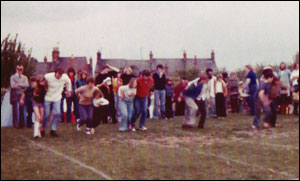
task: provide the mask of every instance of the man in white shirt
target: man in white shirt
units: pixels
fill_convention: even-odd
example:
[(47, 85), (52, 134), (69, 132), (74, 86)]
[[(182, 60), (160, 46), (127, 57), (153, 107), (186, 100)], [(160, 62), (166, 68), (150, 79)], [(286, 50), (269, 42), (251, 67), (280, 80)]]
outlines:
[(208, 99), (208, 102), (210, 106), (209, 105), (210, 109), (210, 113), (209, 114), (214, 118), (218, 117), (216, 115), (216, 111), (215, 94), (215, 89), (214, 84), (216, 80), (216, 78), (217, 77), (213, 76), (213, 70), (210, 68), (209, 67), (206, 71), (206, 74), (208, 78), (208, 89), (210, 97), (210, 99)]
[(45, 130), (49, 117), (51, 111), (51, 107), (52, 107), (53, 117), (53, 119), (50, 126), (50, 135), (54, 137), (58, 137), (57, 133), (56, 132), (59, 122), (61, 114), (60, 107), (61, 100), (64, 87), (66, 84), (67, 92), (67, 97), (69, 97), (72, 89), (71, 85), (71, 81), (69, 77), (65, 74), (64, 73), (63, 69), (59, 68), (54, 72), (46, 74), (45, 77), (48, 87), (47, 92), (45, 98), (45, 104), (44, 102), (45, 108), (44, 131), (43, 129), (41, 132), (42, 136), (45, 136)]

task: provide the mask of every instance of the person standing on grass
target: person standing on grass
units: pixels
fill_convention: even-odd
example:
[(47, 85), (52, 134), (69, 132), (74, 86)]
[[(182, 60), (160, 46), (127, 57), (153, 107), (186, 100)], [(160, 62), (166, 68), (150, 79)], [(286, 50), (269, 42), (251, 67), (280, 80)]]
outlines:
[(223, 79), (223, 75), (222, 74), (218, 74), (217, 77), (217, 81), (215, 83), (215, 89), (216, 105), (216, 109), (217, 117), (220, 118), (225, 118), (226, 116), (226, 105), (227, 88), (225, 83)]
[(203, 76), (198, 76), (200, 77), (194, 80), (195, 81), (189, 82), (189, 83), (184, 92), (185, 108), (185, 118), (182, 127), (182, 129), (186, 129), (193, 128), (196, 122), (196, 118), (198, 109), (198, 107), (195, 101), (196, 99), (200, 94), (202, 90), (203, 86), (205, 80)]
[(112, 81), (113, 76), (117, 75), (118, 71), (119, 72), (121, 71), (117, 68), (107, 64), (108, 65), (103, 66), (100, 73), (97, 75), (96, 80), (96, 86), (101, 90), (104, 95), (104, 98), (108, 100), (109, 102), (109, 114), (113, 124), (119, 123), (118, 122), (116, 116), (116, 111), (114, 97), (112, 82), (111, 79)]
[(206, 69), (206, 74), (208, 78), (208, 85), (210, 94), (209, 105), (210, 109), (209, 111), (211, 112), (208, 114), (214, 118), (217, 118), (216, 111), (216, 105), (215, 90), (215, 86), (214, 86), (216, 81), (216, 77), (213, 74), (213, 70), (211, 68), (207, 68), (209, 69)]
[[(93, 114), (92, 122), (91, 125), (87, 125), (91, 130), (91, 134), (94, 134), (95, 132), (95, 128), (101, 124), (101, 122), (107, 122), (108, 117), (108, 113), (109, 101), (105, 99), (103, 93), (102, 94), (101, 90), (97, 90), (96, 92), (95, 90), (93, 97), (94, 97), (93, 102), (94, 109)], [(87, 134), (89, 134), (88, 131)]]
[(26, 123), (26, 128), (31, 128), (32, 126), (33, 121), (32, 120), (33, 108), (32, 101), (34, 89), (35, 79), (35, 77), (31, 77), (30, 79), (29, 86), (25, 91), (23, 94), (24, 96), (24, 98), (20, 98), (25, 100), (24, 112), (24, 116), (23, 116), (25, 124)]
[(291, 90), (291, 79), (290, 81), (291, 76), (291, 72), (288, 68), (287, 70), (287, 66), (285, 62), (281, 62), (279, 69), (280, 67), (280, 69), (278, 73), (278, 75), (282, 85), (281, 87), (285, 87), (287, 92), (287, 95), (290, 96)]
[(134, 108), (135, 110), (131, 121), (129, 127), (130, 130), (134, 132), (136, 131), (135, 127), (135, 123), (138, 118), (140, 115), (141, 114), (140, 124), (139, 128), (143, 131), (146, 131), (147, 129), (145, 126), (147, 115), (147, 102), (149, 91), (150, 90), (152, 86), (154, 81), (152, 78), (149, 70), (144, 70), (142, 74), (142, 76), (137, 79), (137, 94), (134, 100)]
[(255, 102), (254, 100), (257, 89), (259, 82), (258, 84), (258, 79), (256, 73), (255, 74), (254, 70), (251, 65), (247, 65), (245, 68), (247, 74), (246, 79), (246, 85), (248, 85), (249, 91), (250, 96), (249, 97), (248, 102), (249, 100), (248, 104), (250, 108), (250, 113), (251, 115), (255, 115)]
[(263, 71), (263, 76), (264, 78), (255, 95), (255, 115), (252, 128), (258, 131), (261, 120), (260, 117), (261, 117), (261, 113), (262, 107), (264, 111), (266, 115), (266, 116), (264, 120), (264, 126), (268, 128), (270, 128), (271, 127), (270, 122), (272, 117), (272, 113), (271, 106), (272, 100), (270, 100), (269, 95), (270, 88), (272, 83), (274, 79), (273, 71), (269, 69), (267, 69)]
[(22, 64), (18, 64), (16, 68), (16, 73), (10, 77), (10, 85), (11, 89), (10, 100), (11, 105), (12, 103), (13, 123), (13, 127), (17, 129), (19, 128), (23, 128), (25, 126), (24, 121), (23, 115), (24, 103), (25, 103), (23, 99), (21, 99), (22, 95), (28, 86), (29, 86), (28, 79), (24, 74), (23, 76), (24, 67)]
[[(291, 76), (291, 80), (293, 88), (293, 92), (296, 92), (296, 90), (299, 90), (299, 62), (295, 62)], [(299, 115), (299, 101), (294, 101), (294, 115)]]
[(43, 126), (42, 126), (44, 118), (44, 114), (45, 110), (44, 103), (45, 96), (47, 91), (46, 90), (47, 86), (46, 81), (44, 77), (40, 75), (41, 76), (38, 76), (35, 82), (33, 96), (33, 108), (35, 117), (34, 124), (34, 138), (36, 139), (42, 137), (41, 133), (43, 130)]
[(79, 121), (77, 124), (77, 130), (80, 131), (80, 129), (83, 124), (86, 124), (86, 134), (90, 134), (95, 130), (92, 130), (93, 126), (93, 104), (94, 92), (100, 90), (95, 86), (95, 82), (93, 78), (89, 78), (87, 82), (87, 85), (81, 87), (77, 89), (76, 89), (75, 93), (79, 100), (80, 123)]
[(79, 121), (79, 117), (78, 102), (77, 96), (75, 95), (76, 85), (77, 79), (75, 75), (77, 74), (73, 68), (69, 68), (67, 72), (67, 74), (71, 80), (72, 88), (71, 96), (66, 99), (67, 103), (67, 123), (71, 123), (72, 115), (72, 103), (74, 106), (74, 112), (76, 120), (77, 121)]
[(205, 122), (208, 110), (208, 104), (210, 97), (208, 83), (208, 79), (206, 75), (202, 75), (203, 77), (202, 79), (204, 80), (203, 85), (203, 86), (202, 90), (200, 94), (196, 99), (196, 103), (198, 106), (198, 114), (202, 114), (201, 115), (199, 123), (198, 128), (203, 129), (205, 125)]
[(173, 120), (174, 116), (173, 118), (173, 109), (174, 93), (174, 88), (173, 81), (170, 79), (167, 80), (166, 91), (166, 118), (172, 120)]
[(174, 98), (176, 106), (175, 111), (175, 116), (184, 116), (185, 103), (184, 99), (183, 92), (188, 84), (188, 79), (186, 77), (182, 77), (180, 82), (174, 89)]
[(120, 100), (119, 98), (120, 104), (119, 104), (122, 117), (121, 122), (119, 129), (119, 131), (124, 132), (122, 131), (127, 131), (129, 127), (128, 128), (128, 124), (132, 118), (133, 113), (134, 109), (134, 99), (137, 93), (137, 80), (135, 79), (131, 79), (128, 85), (121, 86), (118, 93)]
[(47, 125), (47, 123), (50, 118), (51, 108), (52, 108), (53, 115), (53, 119), (50, 126), (50, 135), (53, 137), (58, 137), (58, 135), (56, 131), (58, 126), (61, 115), (60, 106), (62, 95), (63, 90), (64, 92), (64, 86), (66, 86), (66, 96), (69, 98), (72, 90), (72, 86), (70, 78), (65, 74), (62, 68), (58, 68), (54, 71), (56, 72), (49, 73), (44, 76), (47, 82), (48, 88), (46, 93), (44, 107), (45, 105), (45, 113), (44, 126), (43, 124), (44, 130), (41, 132), (42, 136), (45, 136), (45, 129)]
[(240, 101), (239, 103), (240, 98), (239, 93), (239, 83), (235, 72), (232, 72), (230, 75), (229, 81), (228, 84), (228, 91), (230, 96), (231, 110), (232, 113), (239, 113), (240, 111), (239, 106), (240, 108)]
[[(164, 72), (164, 68), (163, 65), (158, 65), (157, 68), (157, 72), (153, 75), (154, 83), (154, 93), (155, 99), (154, 116), (154, 120), (158, 120), (159, 118), (164, 119), (165, 119), (165, 115), (166, 89), (166, 76)], [(159, 113), (159, 106), (160, 108), (160, 116)]]

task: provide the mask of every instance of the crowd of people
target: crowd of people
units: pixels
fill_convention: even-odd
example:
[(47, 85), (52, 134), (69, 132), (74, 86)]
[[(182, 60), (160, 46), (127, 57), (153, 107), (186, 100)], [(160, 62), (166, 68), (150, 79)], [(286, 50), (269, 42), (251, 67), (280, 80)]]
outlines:
[[(182, 129), (188, 129), (196, 127), (197, 117), (201, 115), (198, 128), (205, 129), (205, 122), (208, 117), (223, 119), (227, 116), (228, 112), (237, 113), (246, 112), (254, 117), (253, 126), (255, 130), (260, 129), (262, 111), (267, 115), (263, 120), (263, 126), (268, 128), (275, 127), (278, 113), (285, 115), (293, 113), (299, 116), (299, 62), (295, 63), (292, 71), (287, 69), (286, 63), (282, 62), (278, 73), (270, 65), (264, 68), (262, 78), (258, 77), (253, 68), (249, 65), (245, 66), (246, 73), (245, 82), (238, 80), (236, 73), (225, 73), (214, 75), (213, 70), (209, 68), (194, 80), (190, 81), (185, 77), (181, 78), (179, 84), (175, 86), (173, 80), (166, 75), (162, 65), (158, 65), (156, 71), (143, 70), (137, 78), (130, 67), (126, 67), (123, 71), (110, 65), (105, 65), (95, 79), (89, 76), (85, 70), (76, 72), (73, 68), (69, 68), (66, 75), (61, 67), (43, 76), (32, 77), (30, 80), (23, 74), (24, 66), (19, 64), (16, 69), (16, 73), (10, 78), (11, 92), (10, 102), (13, 108), (13, 128), (34, 127), (34, 138), (45, 137), (47, 124), (50, 121), (50, 136), (58, 137), (57, 130), (59, 123), (65, 120), (70, 123), (74, 114), (78, 132), (85, 125), (87, 135), (94, 134), (97, 127), (101, 124), (120, 123), (119, 132), (130, 131), (134, 132), (138, 129), (142, 131), (147, 131), (146, 122), (147, 118), (155, 120), (173, 120), (175, 116), (184, 116)], [(64, 111), (64, 104), (66, 98), (67, 112), (65, 118)], [(136, 121), (141, 118), (137, 128)]]

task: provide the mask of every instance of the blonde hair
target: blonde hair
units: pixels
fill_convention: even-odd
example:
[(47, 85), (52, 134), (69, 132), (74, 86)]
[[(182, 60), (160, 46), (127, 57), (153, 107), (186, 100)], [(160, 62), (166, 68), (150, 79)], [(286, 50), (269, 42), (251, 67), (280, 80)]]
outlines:
[(129, 66), (127, 67), (125, 67), (124, 72), (125, 73), (128, 71), (130, 71), (131, 74), (133, 71), (131, 67)]

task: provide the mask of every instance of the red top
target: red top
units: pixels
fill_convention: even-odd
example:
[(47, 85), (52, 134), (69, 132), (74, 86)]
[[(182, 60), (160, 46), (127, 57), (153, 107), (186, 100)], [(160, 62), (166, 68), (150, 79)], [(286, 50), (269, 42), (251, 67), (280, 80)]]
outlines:
[(136, 96), (140, 98), (145, 98), (148, 94), (154, 82), (153, 78), (150, 77), (147, 81), (142, 77), (141, 77), (137, 79), (137, 84), (138, 84), (137, 88), (137, 92)]
[(185, 85), (181, 83), (177, 85), (174, 89), (175, 96), (174, 99), (175, 100), (177, 101), (180, 96), (182, 98), (181, 94), (185, 89), (187, 85)]

